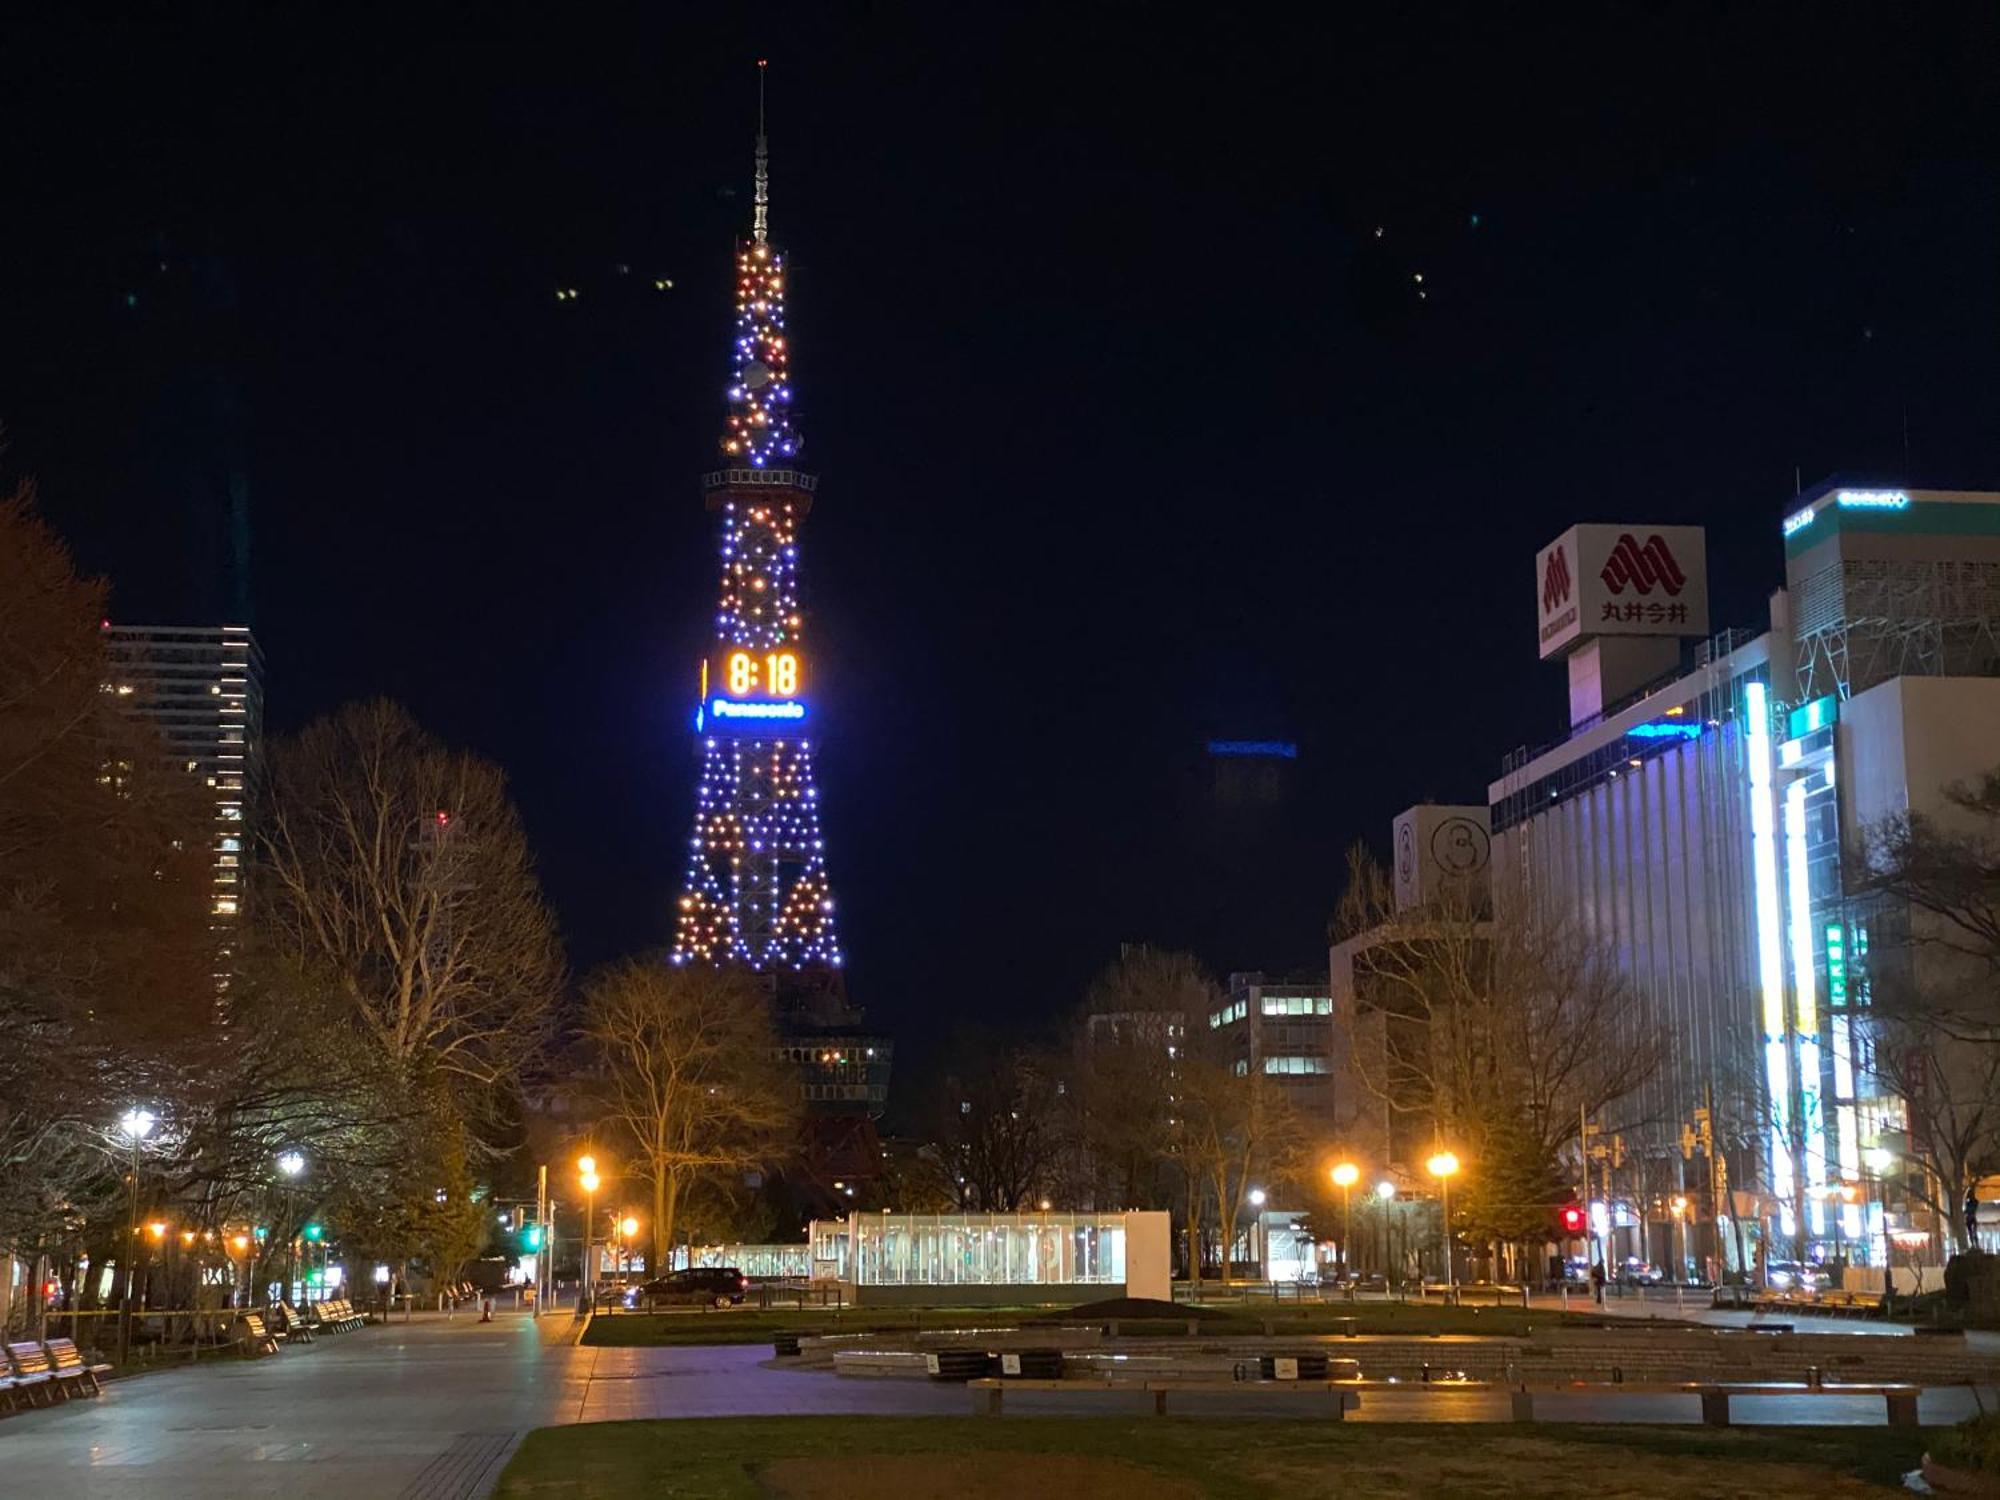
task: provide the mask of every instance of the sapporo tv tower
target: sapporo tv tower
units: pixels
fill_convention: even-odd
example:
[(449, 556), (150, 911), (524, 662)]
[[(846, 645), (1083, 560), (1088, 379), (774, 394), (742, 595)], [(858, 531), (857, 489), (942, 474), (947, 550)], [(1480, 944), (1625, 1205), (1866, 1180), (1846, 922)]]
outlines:
[(768, 153), (764, 128), (764, 65), (761, 61), (752, 236), (738, 245), (735, 325), (721, 450), (726, 467), (705, 476), (706, 505), (719, 521), (720, 585), (712, 646), (701, 664), (696, 722), (703, 764), (672, 962), (742, 966), (764, 980), (814, 1114), (872, 1117), (881, 1113), (891, 1056), (887, 1040), (859, 1035), (860, 1013), (847, 999), (814, 772), (813, 672), (798, 592), (799, 531), (813, 504), (818, 480), (797, 466), (803, 440), (795, 424), (785, 306), (789, 275), (785, 256), (769, 241)]

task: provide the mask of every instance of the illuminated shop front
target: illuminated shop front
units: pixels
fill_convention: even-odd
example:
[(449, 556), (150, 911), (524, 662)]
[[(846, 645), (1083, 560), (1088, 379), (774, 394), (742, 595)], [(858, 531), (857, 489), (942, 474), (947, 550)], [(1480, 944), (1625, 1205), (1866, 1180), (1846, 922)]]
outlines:
[(810, 1237), (814, 1279), (839, 1282), (856, 1303), (1081, 1303), (1125, 1294), (1166, 1299), (1170, 1294), (1167, 1214), (1162, 1212), (909, 1215), (859, 1212), (844, 1220), (815, 1220)]

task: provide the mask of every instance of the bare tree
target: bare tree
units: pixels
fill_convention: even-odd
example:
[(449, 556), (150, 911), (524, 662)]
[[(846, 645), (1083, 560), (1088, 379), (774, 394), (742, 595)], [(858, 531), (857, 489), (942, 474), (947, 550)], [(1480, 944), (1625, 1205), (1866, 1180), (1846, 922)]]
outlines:
[(1913, 1146), (1928, 1170), (1907, 1180), (1912, 1191), (1935, 1211), (1956, 1248), (1970, 1244), (1958, 1207), (1980, 1178), (2000, 1169), (2000, 767), (1973, 780), (1943, 788), (1940, 815), (1906, 812), (1865, 831), (1861, 859), (1865, 889), (1876, 898), (1869, 926), (1867, 1044), (1874, 1076), (1902, 1101)]
[(964, 1033), (956, 1040), (954, 1064), (939, 1079), (936, 1135), (942, 1162), (961, 1208), (993, 1212), (1016, 1212), (1037, 1201), (1047, 1186), (1059, 1136), (1054, 1116), (1057, 1097), (1048, 1059), (983, 1033)]
[(730, 969), (671, 966), (662, 958), (620, 961), (597, 973), (585, 988), (585, 1033), (600, 1061), (605, 1122), (619, 1133), (652, 1188), (652, 1265), (668, 1265), (680, 1207), (697, 1181), (776, 1165), (793, 1145), (800, 1104), (798, 1079), (780, 1058), (764, 995), (746, 975)]
[(1078, 1151), (1089, 1163), (1097, 1195), (1123, 1209), (1159, 1205), (1163, 1166), (1184, 1192), (1184, 1227), (1191, 1276), (1198, 1280), (1211, 1155), (1200, 1125), (1181, 1107), (1182, 1079), (1191, 1062), (1187, 1042), (1220, 1002), (1218, 988), (1190, 955), (1132, 944), (1090, 984), (1076, 1020), (1075, 1063), (1068, 1116)]
[(396, 704), (379, 700), (350, 706), (271, 747), (269, 808), (262, 835), (259, 903), (300, 955), (337, 973), (363, 1030), (398, 1064), (431, 1066), (479, 1085), (512, 1078), (540, 1044), (563, 977), (555, 924), (542, 898), (527, 843), (500, 769), (474, 756), (443, 747)]
[(1549, 1211), (1562, 1153), (1578, 1138), (1580, 1118), (1634, 1095), (1659, 1067), (1662, 1047), (1656, 1031), (1632, 1024), (1638, 1000), (1610, 954), (1566, 925), (1506, 911), (1494, 916), (1465, 901), (1445, 901), (1415, 911), (1396, 911), (1386, 875), (1365, 849), (1356, 848), (1334, 928), (1344, 935), (1373, 934), (1357, 961), (1357, 975), (1365, 975), (1364, 1005), (1384, 1019), (1384, 1044), (1353, 1050), (1359, 1080), (1392, 1111), (1427, 1121), (1466, 1163), (1466, 1181), (1455, 1203), (1473, 1228), (1499, 1240), (1528, 1241)]
[(153, 1053), (199, 1042), (215, 1023), (204, 811), (191, 779), (175, 772), (151, 726), (121, 712), (110, 686), (100, 627), (107, 592), (101, 581), (78, 579), (63, 543), (35, 513), (31, 490), (0, 498), (0, 1280), (11, 1280), (10, 1253), (38, 1253), (87, 1233), (92, 1219), (115, 1211), (122, 1188), (106, 1136), (116, 1116), (156, 1074)]

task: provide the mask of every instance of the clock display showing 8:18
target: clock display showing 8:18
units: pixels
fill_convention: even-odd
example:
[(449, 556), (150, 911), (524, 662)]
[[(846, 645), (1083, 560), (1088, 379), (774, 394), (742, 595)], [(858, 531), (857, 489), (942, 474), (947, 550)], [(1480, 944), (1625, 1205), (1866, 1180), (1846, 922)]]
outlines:
[(801, 659), (793, 650), (758, 651), (747, 649), (735, 649), (718, 654), (710, 687), (734, 699), (795, 698), (801, 691), (803, 676)]

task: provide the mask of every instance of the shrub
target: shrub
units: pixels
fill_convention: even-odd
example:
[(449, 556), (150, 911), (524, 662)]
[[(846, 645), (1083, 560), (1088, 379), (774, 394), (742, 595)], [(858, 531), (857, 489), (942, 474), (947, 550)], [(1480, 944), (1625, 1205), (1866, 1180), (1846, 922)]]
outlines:
[(1930, 1456), (1940, 1463), (1954, 1468), (2000, 1473), (2000, 1414), (1984, 1414), (1945, 1430), (1928, 1444)]

